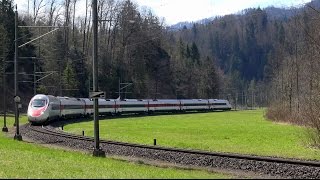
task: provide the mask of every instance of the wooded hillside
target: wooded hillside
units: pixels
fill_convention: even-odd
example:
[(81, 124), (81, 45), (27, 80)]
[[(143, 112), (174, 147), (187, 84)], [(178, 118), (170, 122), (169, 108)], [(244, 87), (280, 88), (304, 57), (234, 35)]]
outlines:
[[(130, 0), (100, 0), (98, 4), (99, 8), (99, 72), (99, 90), (107, 92), (108, 98), (118, 98), (119, 83), (133, 83), (127, 88), (122, 90), (121, 98), (222, 98), (229, 99), (234, 105), (253, 106), (279, 105), (290, 112), (301, 112), (306, 103), (318, 96), (318, 86), (319, 78), (317, 74), (319, 47), (319, 37), (318, 28), (320, 20), (319, 1), (314, 1), (298, 8), (282, 9), (272, 7), (264, 9), (247, 9), (238, 14), (217, 17), (205, 23), (193, 23), (190, 27), (186, 27), (179, 30), (171, 30), (150, 10), (140, 8)], [(86, 11), (81, 17), (76, 17), (78, 0), (31, 0), (29, 13), (19, 13), (19, 26), (52, 26), (59, 27), (56, 31), (19, 49), (19, 92), (23, 98), (26, 105), (34, 93), (41, 93), (64, 96), (87, 97), (92, 86), (92, 27), (90, 1), (88, 0)], [(8, 102), (12, 104), (13, 88), (14, 26), (14, 9), (12, 0), (1, 0), (0, 13), (0, 44), (1, 70), (5, 69)], [(55, 28), (25, 28), (19, 27), (19, 46)], [(1, 90), (4, 84), (2, 72), (1, 74)]]

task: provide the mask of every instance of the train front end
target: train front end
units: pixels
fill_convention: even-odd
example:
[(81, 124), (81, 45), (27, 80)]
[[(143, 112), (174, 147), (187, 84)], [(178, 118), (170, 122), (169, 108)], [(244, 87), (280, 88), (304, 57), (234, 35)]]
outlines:
[(34, 124), (40, 124), (45, 122), (49, 120), (49, 100), (48, 96), (44, 95), (35, 95), (31, 100), (28, 107), (28, 121)]

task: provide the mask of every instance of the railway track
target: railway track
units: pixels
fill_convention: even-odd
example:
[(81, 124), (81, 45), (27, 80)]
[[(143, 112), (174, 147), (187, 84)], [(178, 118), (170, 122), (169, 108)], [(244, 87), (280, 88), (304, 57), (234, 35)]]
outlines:
[[(239, 170), (267, 175), (275, 177), (288, 178), (309, 178), (320, 178), (320, 161), (305, 161), (299, 160), (257, 156), (223, 153), (208, 152), (196, 150), (191, 150), (151, 146), (127, 143), (101, 140), (101, 148), (105, 151), (107, 155), (113, 155), (126, 156), (172, 163), (183, 165), (210, 168), (219, 168), (231, 170)], [(82, 150), (92, 151), (94, 147), (94, 138), (75, 135), (58, 130), (51, 126), (34, 126), (27, 124), (22, 127), (21, 130), (24, 135), (37, 141), (48, 144), (54, 144), (71, 148)]]

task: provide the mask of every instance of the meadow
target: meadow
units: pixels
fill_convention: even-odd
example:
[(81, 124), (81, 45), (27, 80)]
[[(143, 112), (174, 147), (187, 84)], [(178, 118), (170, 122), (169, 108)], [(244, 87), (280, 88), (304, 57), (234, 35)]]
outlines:
[[(120, 179), (146, 179), (150, 178), (159, 179), (210, 179), (231, 178), (234, 176), (205, 170), (195, 170), (184, 168), (176, 168), (165, 165), (160, 167), (158, 166), (152, 166), (139, 161), (129, 161), (113, 157), (101, 158), (92, 157), (92, 155), (87, 153), (68, 150), (64, 150), (59, 148), (51, 148), (36, 144), (26, 142), (26, 141), (19, 142), (14, 140), (10, 135), (14, 134), (14, 129), (13, 127), (14, 117), (9, 117), (7, 126), (9, 129), (9, 133), (0, 132), (0, 179), (23, 179), (27, 178), (46, 179), (66, 178), (89, 179), (103, 178)], [(20, 119), (22, 124), (27, 123), (27, 118), (23, 115)], [(1, 128), (3, 127), (2, 120), (1, 122)]]
[[(270, 156), (320, 160), (320, 150), (313, 148), (309, 145), (307, 129), (303, 127), (286, 124), (275, 123), (264, 118), (264, 109), (257, 110), (201, 113), (187, 114), (175, 114), (154, 116), (132, 117), (122, 116), (115, 118), (107, 117), (100, 121), (100, 137), (104, 139), (142, 144), (153, 145), (153, 139), (157, 139), (157, 146), (171, 147), (202, 150), (218, 152), (226, 152)], [(13, 140), (14, 129), (13, 127), (14, 117), (7, 117), (7, 123), (10, 133), (0, 133), (0, 178), (98, 178), (157, 178), (171, 179), (175, 178), (200, 179), (233, 178), (237, 175), (201, 170), (179, 168), (162, 165), (157, 166), (146, 164), (141, 161), (129, 161), (118, 157), (94, 158), (91, 154), (58, 148), (48, 147), (24, 141), (20, 142)], [(64, 126), (64, 130), (76, 134), (81, 134), (84, 130), (86, 136), (93, 136), (93, 121), (88, 121)], [(26, 116), (21, 116), (20, 124), (28, 123)]]
[[(135, 117), (129, 117), (107, 118), (100, 121), (100, 137), (101, 139), (150, 145), (152, 146), (155, 138), (158, 146), (203, 150), (217, 152), (225, 152), (256, 155), (279, 157), (302, 159), (320, 160), (320, 150), (310, 146), (307, 128), (288, 124), (275, 123), (264, 118), (264, 109), (257, 110), (218, 112), (168, 115)], [(93, 136), (94, 127), (92, 121), (66, 125), (63, 130), (76, 134), (81, 134), (83, 130), (86, 136)]]

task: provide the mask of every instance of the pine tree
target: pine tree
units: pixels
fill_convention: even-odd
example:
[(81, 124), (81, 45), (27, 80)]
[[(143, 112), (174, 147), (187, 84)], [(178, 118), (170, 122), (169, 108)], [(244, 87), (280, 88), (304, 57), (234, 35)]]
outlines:
[(63, 93), (69, 96), (74, 96), (75, 93), (73, 91), (77, 90), (78, 84), (76, 80), (76, 75), (73, 67), (70, 61), (68, 61), (66, 67), (63, 72), (63, 77), (62, 77), (65, 93)]
[(198, 64), (200, 63), (200, 55), (197, 45), (196, 46), (195, 42), (193, 42), (191, 48), (191, 59)]

